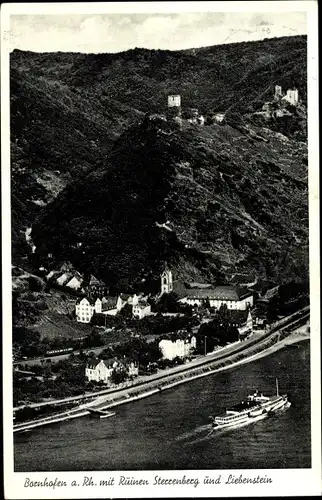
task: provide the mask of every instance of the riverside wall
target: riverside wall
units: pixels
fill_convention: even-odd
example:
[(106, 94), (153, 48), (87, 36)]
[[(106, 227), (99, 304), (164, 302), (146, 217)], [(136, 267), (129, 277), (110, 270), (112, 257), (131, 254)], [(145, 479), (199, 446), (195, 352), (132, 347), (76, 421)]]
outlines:
[[(264, 351), (286, 338), (298, 327), (307, 322), (308, 313), (283, 330), (273, 332), (269, 336), (250, 345), (240, 352), (234, 353), (223, 359), (206, 360), (205, 363), (196, 367), (187, 368), (185, 371), (167, 375), (166, 374), (155, 380), (146, 382), (139, 386), (126, 389), (112, 393), (101, 395), (98, 402), (88, 405), (92, 409), (107, 409), (148, 397), (154, 394), (159, 393), (195, 379), (226, 370), (253, 358), (259, 353)], [(14, 425), (13, 430), (15, 432), (27, 431), (34, 428), (85, 416), (91, 413), (85, 407), (72, 410), (33, 421), (19, 423)]]

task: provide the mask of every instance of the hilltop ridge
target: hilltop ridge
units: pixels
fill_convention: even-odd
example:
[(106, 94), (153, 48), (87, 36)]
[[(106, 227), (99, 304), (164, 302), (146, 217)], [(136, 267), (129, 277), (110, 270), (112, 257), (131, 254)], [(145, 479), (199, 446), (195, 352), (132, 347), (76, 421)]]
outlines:
[[(307, 269), (307, 167), (305, 163), (306, 148), (304, 144), (267, 129), (249, 127), (242, 131), (228, 125), (195, 126), (185, 122), (181, 125), (154, 115), (126, 130), (114, 144), (105, 165), (65, 190), (47, 209), (45, 214), (34, 227), (33, 234), (39, 258), (50, 250), (58, 260), (70, 260), (80, 269), (93, 269), (110, 284), (129, 289), (132, 285), (159, 273), (166, 259), (171, 265), (181, 280), (197, 279), (229, 281), (236, 272), (245, 273), (255, 270), (259, 279), (296, 278)], [(82, 251), (78, 253), (74, 250), (77, 240), (82, 242)]]
[[(51, 246), (57, 263), (68, 260), (81, 269), (91, 267), (109, 282), (130, 287), (135, 282), (149, 279), (149, 274), (158, 273), (164, 259), (169, 258), (178, 277), (228, 281), (234, 274), (255, 269), (256, 275), (266, 279), (299, 277), (307, 272), (308, 229), (307, 224), (306, 72), (306, 36), (298, 36), (178, 51), (135, 49), (117, 54), (38, 53), (15, 51), (11, 54), (11, 124), (13, 257), (18, 263), (30, 251), (25, 241), (25, 228), (32, 225), (38, 259)], [(166, 111), (167, 94), (180, 93), (183, 106), (196, 108), (206, 116), (217, 111), (226, 112), (226, 122), (220, 126), (215, 123), (200, 127), (186, 124), (181, 128), (160, 118), (150, 119)], [(276, 83), (285, 88), (298, 87), (302, 106), (279, 118), (266, 118), (260, 114), (264, 103), (271, 100)], [(76, 237), (87, 241), (88, 253), (81, 256), (71, 250)]]

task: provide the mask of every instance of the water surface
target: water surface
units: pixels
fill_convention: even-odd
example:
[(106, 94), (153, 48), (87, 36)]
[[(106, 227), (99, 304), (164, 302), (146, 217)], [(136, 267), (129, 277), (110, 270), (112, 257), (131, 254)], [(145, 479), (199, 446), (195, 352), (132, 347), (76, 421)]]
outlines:
[[(188, 469), (307, 468), (311, 467), (310, 418), (310, 374), (309, 341), (299, 343), (299, 348), (288, 347), (251, 363), (187, 383), (160, 394), (115, 408), (117, 416), (97, 421), (86, 417), (34, 430), (30, 432), (15, 435), (15, 471), (47, 471)], [(245, 398), (247, 394), (255, 389), (270, 393), (274, 392), (276, 376), (279, 380), (280, 393), (287, 393), (292, 404), (290, 408), (275, 416), (239, 428), (212, 432), (208, 417), (222, 413), (229, 406)]]

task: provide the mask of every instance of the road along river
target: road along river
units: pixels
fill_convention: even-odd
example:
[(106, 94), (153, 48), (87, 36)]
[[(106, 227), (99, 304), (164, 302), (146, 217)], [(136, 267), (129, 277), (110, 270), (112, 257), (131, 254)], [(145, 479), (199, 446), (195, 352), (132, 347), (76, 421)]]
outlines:
[[(260, 359), (211, 375), (193, 380), (189, 383), (116, 408), (116, 415), (110, 419), (98, 420), (84, 418), (36, 429), (31, 432), (15, 434), (15, 471), (122, 470), (159, 469), (292, 468), (310, 467), (310, 366), (309, 341), (298, 342), (298, 347), (285, 346), (280, 350)], [(212, 433), (208, 417), (222, 413), (226, 407), (244, 399), (249, 392), (257, 388), (265, 392), (274, 392), (276, 376), (279, 381), (280, 391), (288, 393), (292, 406), (273, 418), (268, 418), (244, 427)]]
[[(14, 432), (19, 432), (37, 427), (88, 415), (88, 407), (98, 409), (115, 407), (125, 403), (150, 396), (155, 393), (169, 389), (177, 385), (193, 380), (194, 378), (207, 376), (211, 373), (215, 373), (248, 361), (252, 359), (281, 341), (282, 336), (289, 336), (289, 329), (282, 331), (277, 330), (272, 334), (261, 336), (261, 340), (257, 339), (250, 340), (245, 347), (246, 342), (241, 345), (231, 346), (231, 351), (224, 353), (217, 353), (217, 355), (207, 360), (196, 360), (187, 367), (181, 366), (169, 371), (168, 375), (166, 374), (151, 376), (146, 383), (142, 382), (126, 389), (114, 391), (102, 391), (100, 396), (97, 395), (90, 403), (82, 404), (73, 409), (44, 418), (14, 425)], [(307, 312), (294, 322), (293, 318), (292, 326), (299, 323), (304, 323)]]

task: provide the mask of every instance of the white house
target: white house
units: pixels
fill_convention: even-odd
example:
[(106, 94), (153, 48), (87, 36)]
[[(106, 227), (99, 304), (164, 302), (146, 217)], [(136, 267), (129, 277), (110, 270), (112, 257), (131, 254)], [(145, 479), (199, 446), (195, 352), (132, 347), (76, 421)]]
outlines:
[(92, 359), (87, 363), (85, 370), (85, 376), (89, 381), (93, 381), (98, 382), (102, 381), (107, 384), (110, 382), (110, 379), (114, 369), (118, 366), (118, 361), (114, 359), (105, 360), (97, 359)]
[(127, 373), (130, 378), (137, 377), (139, 373), (139, 364), (131, 359), (129, 358), (125, 358), (120, 361), (120, 365), (125, 369)]
[(179, 301), (186, 304), (199, 307), (209, 301), (210, 306), (218, 309), (223, 305), (227, 305), (227, 309), (245, 310), (253, 306), (253, 294), (249, 290), (236, 287), (229, 285), (222, 285), (209, 289), (202, 289), (198, 288), (194, 289), (189, 289), (185, 291), (185, 295)]
[(57, 284), (61, 286), (66, 285), (66, 284), (72, 277), (73, 276), (72, 273), (68, 272), (65, 272), (59, 276), (56, 281)]
[(75, 304), (75, 310), (77, 322), (90, 323), (91, 319), (94, 314), (94, 312), (98, 313), (102, 313), (102, 301), (98, 297), (93, 303), (91, 300), (84, 297)]
[(120, 311), (123, 305), (122, 301), (119, 296), (117, 297), (113, 297), (109, 296), (107, 297), (103, 297), (102, 300), (102, 313), (107, 315), (114, 316)]
[(163, 358), (166, 359), (171, 360), (177, 357), (186, 358), (190, 353), (192, 349), (196, 347), (196, 336), (188, 336), (185, 338), (180, 338), (180, 336), (174, 339), (164, 339), (159, 342), (159, 347), (162, 353)]
[(73, 276), (66, 284), (66, 286), (75, 290), (79, 290), (81, 287), (83, 280), (82, 278), (78, 276)]
[(90, 381), (100, 382), (101, 381), (105, 383), (105, 384), (109, 384), (113, 371), (118, 370), (122, 370), (126, 371), (127, 375), (132, 378), (138, 376), (139, 366), (138, 368), (138, 363), (128, 358), (125, 358), (121, 360), (113, 359), (99, 359), (95, 358), (88, 361), (85, 370), (85, 377)]
[(127, 294), (121, 294), (116, 297), (105, 297), (102, 299), (103, 311), (102, 309), (103, 314), (114, 316), (127, 304), (132, 305), (138, 303), (139, 297), (135, 294), (131, 296)]
[(147, 302), (143, 300), (140, 300), (135, 303), (133, 303), (132, 309), (132, 313), (135, 318), (141, 319), (147, 316), (151, 315), (151, 305), (147, 303)]

